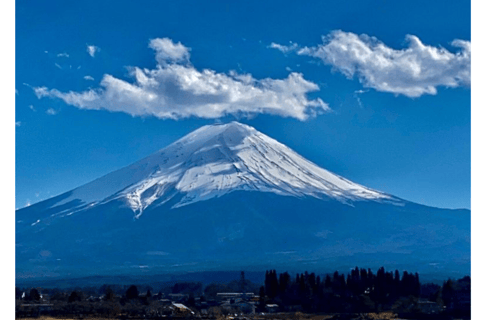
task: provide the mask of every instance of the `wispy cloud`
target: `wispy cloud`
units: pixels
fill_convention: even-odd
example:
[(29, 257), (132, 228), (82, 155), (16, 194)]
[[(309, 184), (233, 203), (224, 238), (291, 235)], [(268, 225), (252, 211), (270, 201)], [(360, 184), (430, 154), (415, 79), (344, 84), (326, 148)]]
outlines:
[(88, 53), (91, 57), (95, 57), (95, 54), (100, 51), (100, 48), (96, 46), (92, 45), (87, 45), (87, 49), (86, 49)]
[(281, 45), (273, 42), (267, 47), (270, 48), (279, 50), (284, 53), (288, 53), (294, 51), (298, 49), (298, 44), (291, 41), (290, 42), (289, 46)]
[(94, 78), (92, 76), (88, 75), (87, 75), (83, 77), (84, 79), (90, 81), (94, 81)]
[(56, 115), (58, 113), (55, 109), (51, 108), (50, 108), (46, 110), (46, 113), (49, 115)]
[(150, 40), (149, 47), (155, 51), (157, 67), (151, 70), (137, 67), (129, 67), (129, 76), (133, 79), (131, 82), (116, 78), (108, 74), (104, 75), (99, 88), (78, 92), (73, 91), (67, 92), (41, 87), (34, 88), (37, 97), (60, 98), (66, 103), (82, 109), (104, 109), (116, 112), (124, 112), (134, 116), (153, 116), (163, 119), (177, 119), (189, 117), (217, 118), (230, 114), (243, 115), (265, 113), (304, 120), (310, 117), (330, 110), (327, 104), (319, 98), (312, 99), (307, 97), (308, 93), (320, 91), (318, 85), (304, 79), (302, 74), (293, 72), (285, 79), (255, 79), (249, 74), (239, 74), (233, 71), (222, 73), (207, 69), (199, 71), (190, 62), (190, 49), (167, 38)]
[(68, 58), (69, 56), (69, 54), (65, 52), (63, 53), (61, 53), (57, 54), (57, 57), (64, 57)]
[(406, 35), (407, 47), (399, 50), (389, 47), (374, 37), (339, 31), (335, 31), (323, 37), (323, 43), (315, 47), (294, 48), (290, 50), (291, 46), (286, 47), (280, 45), (270, 46), (283, 52), (294, 51), (299, 55), (304, 55), (319, 59), (325, 64), (330, 65), (350, 79), (358, 78), (365, 88), (372, 88), (378, 91), (400, 94), (413, 98), (428, 94), (433, 95), (437, 94), (437, 87), (446, 87), (453, 88), (461, 86), (469, 87), (471, 75), (471, 42), (462, 40), (455, 40), (450, 44), (460, 50), (453, 53), (444, 48), (431, 46), (423, 44), (418, 37), (411, 35)]
[(22, 125), (22, 122), (20, 121), (16, 121), (15, 124), (16, 127), (18, 127)]
[(33, 105), (29, 105), (29, 109), (35, 112), (36, 112), (36, 110), (34, 106)]
[(367, 92), (370, 90), (363, 90), (362, 89), (354, 91), (355, 94), (362, 94)]
[(57, 63), (55, 63), (55, 66), (60, 69), (64, 69)]

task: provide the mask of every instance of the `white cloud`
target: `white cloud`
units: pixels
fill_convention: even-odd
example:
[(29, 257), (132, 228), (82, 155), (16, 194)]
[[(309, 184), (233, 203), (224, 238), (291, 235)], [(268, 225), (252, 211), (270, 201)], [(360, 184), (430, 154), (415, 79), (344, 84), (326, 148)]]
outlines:
[(367, 92), (370, 90), (360, 90), (362, 89), (354, 91), (355, 94), (362, 94)]
[(84, 76), (84, 78), (85, 80), (94, 81), (94, 78), (92, 76), (88, 75)]
[(298, 49), (298, 44), (296, 43), (292, 43), (292, 41), (290, 41), (290, 45), (286, 46), (282, 45), (272, 42), (268, 47), (269, 48), (271, 48), (279, 50), (284, 53), (288, 53), (294, 51)]
[(22, 123), (21, 122), (21, 121), (16, 121), (15, 124), (15, 126), (19, 127), (19, 125), (20, 127)]
[(189, 63), (190, 49), (179, 43), (173, 43), (169, 38), (151, 40), (149, 46), (156, 52), (157, 67), (151, 70), (129, 67), (129, 74), (133, 80), (130, 82), (105, 74), (98, 88), (80, 92), (62, 92), (44, 87), (36, 87), (34, 90), (38, 98), (48, 97), (62, 99), (66, 103), (82, 109), (104, 109), (115, 112), (123, 112), (135, 116), (153, 116), (163, 119), (177, 119), (189, 117), (218, 118), (228, 114), (249, 114), (266, 113), (305, 120), (310, 117), (330, 110), (327, 104), (319, 98), (313, 99), (308, 98), (307, 93), (319, 91), (319, 86), (304, 79), (301, 73), (290, 73), (286, 79), (274, 79), (268, 78), (257, 80), (249, 74), (239, 74), (234, 71), (227, 73), (219, 73), (207, 69), (200, 71)]
[(157, 38), (150, 41), (149, 48), (153, 49), (156, 53), (155, 58), (156, 56), (157, 63), (162, 65), (169, 62), (177, 63), (180, 62), (188, 62), (190, 58), (189, 48), (186, 47), (179, 42), (175, 44), (171, 39), (165, 38)]
[(358, 90), (354, 91), (353, 95), (357, 102), (359, 106), (363, 108), (363, 105), (362, 100), (361, 100), (359, 95), (368, 92), (368, 90)]
[(35, 112), (36, 112), (36, 110), (33, 105), (29, 105), (29, 109)]
[(96, 46), (92, 45), (87, 45), (87, 49), (86, 49), (88, 53), (91, 57), (94, 57), (96, 53), (100, 51), (100, 48)]
[[(444, 48), (431, 46), (423, 44), (418, 37), (411, 35), (405, 36), (409, 47), (398, 50), (389, 47), (374, 37), (339, 31), (334, 31), (327, 36), (323, 37), (323, 44), (313, 47), (306, 47), (296, 50), (297, 55), (304, 55), (320, 59), (326, 64), (331, 65), (337, 70), (349, 78), (357, 77), (364, 87), (373, 88), (378, 91), (400, 94), (413, 98), (426, 94), (436, 95), (438, 87), (470, 87), (471, 45), (470, 41), (455, 40), (450, 44), (454, 47), (459, 48), (458, 52), (452, 53)], [(282, 48), (276, 48), (283, 52)]]
[(55, 63), (55, 66), (60, 69), (64, 69), (57, 63)]
[(69, 54), (65, 52), (63, 53), (61, 53), (57, 54), (57, 57), (64, 57), (68, 58), (69, 56)]
[(52, 108), (50, 108), (46, 110), (46, 113), (49, 115), (56, 115), (57, 113), (57, 111)]

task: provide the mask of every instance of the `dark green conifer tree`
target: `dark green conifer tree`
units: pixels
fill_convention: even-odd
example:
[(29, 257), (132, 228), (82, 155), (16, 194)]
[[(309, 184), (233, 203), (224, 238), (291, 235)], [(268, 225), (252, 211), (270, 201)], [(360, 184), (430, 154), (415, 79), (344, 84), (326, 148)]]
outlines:
[(126, 291), (125, 296), (127, 300), (135, 299), (138, 298), (139, 294), (138, 288), (134, 285), (131, 285)]
[(29, 296), (31, 300), (35, 301), (39, 301), (40, 299), (40, 294), (36, 288), (32, 288), (30, 291), (30, 292)]

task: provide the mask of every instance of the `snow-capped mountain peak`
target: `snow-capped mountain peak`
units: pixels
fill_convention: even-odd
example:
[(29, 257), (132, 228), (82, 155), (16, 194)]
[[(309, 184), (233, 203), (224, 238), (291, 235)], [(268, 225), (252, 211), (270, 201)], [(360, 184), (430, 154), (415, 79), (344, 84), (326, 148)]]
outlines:
[(271, 192), (279, 195), (301, 197), (309, 196), (322, 199), (333, 199), (343, 202), (360, 200), (395, 201), (391, 196), (362, 186), (345, 179), (315, 165), (284, 145), (249, 126), (236, 122), (225, 124), (207, 125), (196, 130), (150, 156), (122, 169), (116, 171), (72, 191), (68, 197), (55, 205), (64, 204), (73, 200), (80, 200), (81, 205), (101, 203), (115, 199), (122, 199), (139, 217), (146, 208), (152, 205), (162, 205), (177, 196), (179, 200), (172, 207), (178, 207), (213, 198), (238, 190), (248, 191)]
[[(265, 269), (265, 265), (281, 265), (299, 268), (307, 263), (330, 264), (329, 269), (338, 266), (391, 262), (398, 269), (422, 266), (430, 271), (470, 272), (470, 210), (446, 210), (418, 205), (362, 186), (334, 174), (305, 159), (291, 149), (249, 126), (234, 122), (227, 124), (204, 126), (144, 159), (66, 193), (19, 210), (16, 214), (16, 275), (25, 278), (51, 276), (52, 272), (65, 275), (136, 274), (148, 271), (157, 274), (170, 272), (208, 270), (231, 270), (242, 267)], [(430, 261), (440, 264), (443, 268), (431, 267)]]

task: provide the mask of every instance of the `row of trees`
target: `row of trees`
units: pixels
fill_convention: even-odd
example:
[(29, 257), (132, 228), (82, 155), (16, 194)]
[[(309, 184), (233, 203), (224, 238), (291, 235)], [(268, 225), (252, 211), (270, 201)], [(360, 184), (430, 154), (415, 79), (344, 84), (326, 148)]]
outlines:
[(297, 274), (293, 280), (288, 272), (277, 274), (276, 270), (270, 270), (266, 272), (264, 285), (260, 289), (260, 299), (263, 305), (268, 302), (277, 303), (285, 308), (292, 306), (301, 306), (303, 310), (311, 312), (326, 311), (324, 312), (349, 310), (356, 311), (372, 311), (388, 305), (390, 306), (401, 297), (406, 297), (410, 296), (419, 297), (421, 287), (418, 274), (409, 273), (405, 271), (401, 277), (398, 270), (387, 272), (382, 266), (375, 274), (369, 269), (361, 269), (357, 267), (345, 276), (337, 271), (332, 275), (326, 275), (323, 279), (314, 273), (307, 273)]

